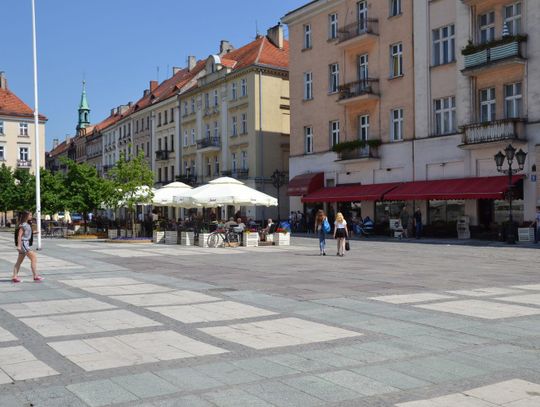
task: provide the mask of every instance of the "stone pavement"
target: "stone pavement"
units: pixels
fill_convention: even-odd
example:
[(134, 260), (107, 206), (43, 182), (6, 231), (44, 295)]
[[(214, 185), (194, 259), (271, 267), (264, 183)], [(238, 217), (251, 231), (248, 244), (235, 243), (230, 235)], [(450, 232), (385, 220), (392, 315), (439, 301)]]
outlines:
[(47, 239), (38, 257), (44, 283), (32, 283), (27, 268), (22, 270), (23, 283), (14, 286), (8, 279), (16, 257), (11, 234), (0, 232), (0, 407), (119, 406), (235, 406), (285, 406), (514, 407), (540, 407), (540, 250), (499, 245), (484, 247), (364, 241), (352, 241), (352, 250), (342, 259), (334, 255), (334, 241), (328, 240), (328, 256), (320, 257), (315, 239), (294, 238), (292, 247), (206, 249), (159, 245), (127, 245)]

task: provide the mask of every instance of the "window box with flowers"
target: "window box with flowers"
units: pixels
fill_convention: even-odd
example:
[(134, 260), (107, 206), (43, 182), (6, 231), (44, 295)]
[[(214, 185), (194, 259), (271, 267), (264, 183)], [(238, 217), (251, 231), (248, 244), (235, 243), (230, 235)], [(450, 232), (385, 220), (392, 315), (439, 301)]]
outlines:
[(278, 228), (274, 234), (273, 235), (273, 239), (274, 245), (279, 246), (289, 246), (290, 244), (290, 231), (287, 229), (282, 228)]
[(153, 243), (160, 244), (164, 244), (165, 242), (165, 231), (155, 230), (153, 232), (153, 240), (152, 238)]
[(257, 231), (247, 230), (243, 232), (242, 246), (247, 247), (257, 247), (258, 245), (259, 239), (259, 235)]

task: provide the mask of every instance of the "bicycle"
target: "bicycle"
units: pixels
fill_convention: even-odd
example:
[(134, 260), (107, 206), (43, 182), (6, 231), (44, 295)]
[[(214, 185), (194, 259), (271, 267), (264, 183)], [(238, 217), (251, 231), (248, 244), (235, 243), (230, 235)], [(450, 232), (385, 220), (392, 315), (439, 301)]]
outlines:
[(230, 247), (231, 243), (240, 243), (240, 233), (236, 232), (231, 229), (226, 230), (222, 229), (218, 229), (210, 234), (208, 237), (207, 242), (208, 247), (212, 248), (216, 248), (222, 245), (228, 244)]

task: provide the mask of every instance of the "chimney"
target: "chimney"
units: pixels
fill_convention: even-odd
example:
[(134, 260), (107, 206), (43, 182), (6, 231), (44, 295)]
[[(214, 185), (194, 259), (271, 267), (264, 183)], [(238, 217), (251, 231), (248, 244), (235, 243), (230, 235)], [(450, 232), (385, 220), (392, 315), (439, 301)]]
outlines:
[(111, 117), (115, 115), (116, 113), (117, 108), (116, 110), (116, 108), (112, 108), (110, 114)]
[(57, 148), (59, 144), (59, 139), (55, 138), (54, 140), (53, 138), (53, 149)]
[(149, 96), (147, 95), (151, 92), (150, 91), (149, 89), (145, 89), (143, 92), (143, 97)]
[(283, 27), (280, 22), (277, 25), (268, 29), (267, 34), (268, 39), (277, 47), (282, 50), (284, 46), (284, 32)]
[(178, 72), (182, 70), (182, 68), (178, 67), (174, 67), (173, 66), (172, 71), (173, 76), (177, 74)]
[(121, 105), (116, 109), (118, 109), (118, 113), (121, 114), (125, 113), (129, 108), (129, 105)]
[(188, 71), (190, 71), (190, 72), (195, 68), (196, 64), (196, 57), (194, 56), (188, 56)]
[(234, 48), (232, 44), (229, 41), (225, 40), (221, 40), (220, 45), (220, 50), (219, 54), (220, 56), (228, 53), (234, 50)]
[(5, 72), (1, 71), (0, 72), (0, 89), (4, 89), (7, 90), (7, 80), (5, 76)]
[(158, 82), (154, 80), (153, 80), (151, 81), (150, 82), (150, 92), (153, 92), (158, 86)]

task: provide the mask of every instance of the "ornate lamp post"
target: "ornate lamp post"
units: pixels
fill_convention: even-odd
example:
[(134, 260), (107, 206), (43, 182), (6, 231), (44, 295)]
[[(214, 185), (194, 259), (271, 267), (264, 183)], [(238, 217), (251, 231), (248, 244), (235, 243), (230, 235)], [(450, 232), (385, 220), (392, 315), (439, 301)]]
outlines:
[[(497, 167), (497, 171), (508, 175), (508, 187), (507, 198), (509, 202), (509, 227), (507, 235), (507, 244), (515, 244), (516, 240), (515, 236), (512, 210), (513, 192), (513, 186), (512, 177), (519, 172), (523, 171), (527, 153), (521, 149), (518, 151), (510, 144), (504, 149), (505, 155), (500, 150), (494, 157)], [(518, 165), (517, 169), (511, 167), (515, 158)], [(502, 169), (506, 158), (508, 165), (508, 169)]]
[(278, 211), (278, 225), (280, 222), (280, 188), (284, 185), (286, 184), (288, 176), (287, 172), (283, 171), (280, 171), (276, 169), (272, 175), (271, 177), (272, 183), (273, 186), (277, 189)]

